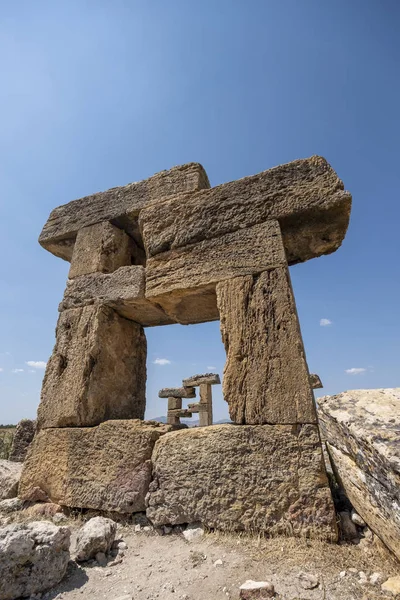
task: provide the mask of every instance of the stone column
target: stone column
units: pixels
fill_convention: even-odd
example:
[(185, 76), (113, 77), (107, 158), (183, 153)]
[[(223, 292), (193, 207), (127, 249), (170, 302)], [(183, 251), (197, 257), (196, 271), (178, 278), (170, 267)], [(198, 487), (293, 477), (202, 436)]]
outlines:
[(199, 423), (200, 427), (212, 425), (213, 420), (212, 403), (212, 388), (211, 384), (206, 383), (202, 383), (200, 386)]
[(316, 413), (303, 344), (288, 267), (277, 267), (259, 274), (238, 277), (217, 284), (217, 296), (222, 337), (227, 355), (227, 360), (224, 371), (223, 392), (229, 407), (231, 419), (238, 424), (291, 424), (316, 423)]
[[(97, 298), (93, 298), (93, 303), (79, 308), (61, 309), (56, 331), (56, 344), (47, 366), (38, 413), (38, 428), (95, 426), (109, 419), (143, 419), (145, 410), (146, 364), (147, 345), (143, 327), (135, 322), (121, 317), (115, 310), (105, 305)], [(128, 235), (107, 221), (80, 229), (78, 233), (73, 253), (69, 277), (75, 281), (92, 273), (110, 273), (123, 266), (131, 265), (135, 258), (132, 254), (134, 248)]]

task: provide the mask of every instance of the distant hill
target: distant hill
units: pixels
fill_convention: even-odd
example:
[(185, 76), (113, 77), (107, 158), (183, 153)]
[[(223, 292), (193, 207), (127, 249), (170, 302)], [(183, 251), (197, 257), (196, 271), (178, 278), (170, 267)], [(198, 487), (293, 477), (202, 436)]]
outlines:
[[(192, 427), (199, 426), (199, 420), (187, 419), (181, 419), (181, 423), (187, 425), (189, 426), (187, 427)], [(167, 417), (165, 416), (157, 416), (159, 417), (154, 417), (150, 419), (148, 420), (150, 420), (162, 423), (166, 423), (167, 421)], [(217, 421), (212, 424), (221, 424), (230, 423), (232, 422), (228, 419), (224, 419)]]

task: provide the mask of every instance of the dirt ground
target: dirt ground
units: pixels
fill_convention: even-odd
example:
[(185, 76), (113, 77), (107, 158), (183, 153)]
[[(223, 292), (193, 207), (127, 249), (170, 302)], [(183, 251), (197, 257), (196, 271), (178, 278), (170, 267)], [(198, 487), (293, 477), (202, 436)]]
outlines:
[[(391, 576), (400, 574), (400, 566), (377, 542), (364, 540), (358, 545), (347, 544), (337, 545), (288, 538), (260, 539), (232, 534), (209, 533), (194, 542), (189, 542), (180, 534), (160, 535), (153, 531), (135, 532), (134, 526), (119, 525), (117, 539), (122, 540), (127, 544), (123, 557), (110, 558), (108, 566), (100, 567), (97, 563), (78, 565), (71, 560), (66, 577), (59, 586), (42, 597), (48, 600), (76, 600), (84, 598), (115, 600), (156, 600), (235, 600), (239, 598), (239, 586), (248, 579), (265, 580), (273, 583), (279, 598), (283, 600), (371, 600), (394, 597), (381, 592), (380, 584), (361, 583), (359, 572), (364, 572), (368, 578), (374, 572), (380, 572), (384, 580)], [(301, 571), (317, 577), (320, 584), (314, 589), (304, 589), (299, 578)], [(73, 538), (77, 532), (74, 526)], [(119, 564), (110, 565), (113, 560)]]

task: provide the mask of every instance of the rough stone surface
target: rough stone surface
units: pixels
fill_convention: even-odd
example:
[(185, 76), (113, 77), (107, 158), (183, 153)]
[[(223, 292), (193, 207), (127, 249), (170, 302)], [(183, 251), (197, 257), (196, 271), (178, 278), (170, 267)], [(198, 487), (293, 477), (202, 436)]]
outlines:
[(139, 265), (122, 267), (110, 274), (95, 273), (74, 278), (68, 280), (63, 299), (59, 307), (60, 311), (92, 305), (106, 305), (117, 311), (121, 316), (139, 323), (144, 326), (155, 326), (176, 323), (158, 305), (147, 300), (145, 296), (146, 276), (145, 268)]
[(143, 237), (148, 257), (207, 239), (211, 239), (273, 219), (278, 219), (282, 230), (288, 263), (292, 264), (334, 251), (340, 246), (347, 229), (351, 205), (351, 195), (343, 189), (344, 185), (324, 158), (315, 156), (307, 159), (298, 160), (243, 179), (224, 184), (214, 188), (180, 196), (151, 204), (140, 213), (140, 220)]
[(147, 205), (150, 201), (185, 192), (190, 192), (209, 187), (209, 182), (206, 174), (202, 166), (196, 163), (190, 163), (185, 165), (175, 167), (167, 171), (163, 171), (146, 180), (111, 189), (88, 196), (58, 207), (54, 209), (44, 227), (39, 239), (40, 244), (49, 251), (58, 256), (67, 260), (71, 260), (75, 239), (78, 231), (82, 228), (103, 221), (111, 221), (123, 229), (136, 240), (140, 242), (137, 219), (140, 209)]
[(10, 525), (0, 529), (0, 600), (12, 600), (45, 592), (59, 583), (63, 578), (66, 572), (69, 559), (70, 531), (67, 527), (58, 527), (48, 522), (41, 521), (28, 523)]
[(56, 345), (47, 366), (38, 413), (38, 427), (61, 427), (92, 426), (109, 419), (134, 418), (143, 418), (145, 409), (146, 357), (146, 339), (142, 327), (138, 324), (120, 317), (114, 310), (108, 307), (87, 306), (81, 309), (73, 309), (62, 312), (58, 320)]
[(145, 498), (151, 479), (151, 458), (154, 445), (158, 438), (174, 428), (168, 425), (136, 420), (109, 421), (92, 428), (74, 428), (44, 429), (37, 434), (25, 462), (19, 492), (20, 499), (38, 501), (48, 500), (68, 507), (87, 508), (124, 513), (139, 512), (145, 510)]
[(379, 538), (400, 558), (400, 447), (399, 443), (400, 411), (400, 388), (392, 389), (353, 390), (334, 396), (326, 396), (318, 400), (319, 418), (322, 435), (327, 441), (327, 445), (335, 473), (356, 511)]
[(130, 238), (125, 232), (106, 221), (79, 229), (74, 247), (69, 274), (69, 278), (71, 278), (96, 272), (109, 273), (114, 271), (123, 266), (131, 265), (131, 253)]
[(325, 471), (323, 466), (320, 442), (317, 427), (313, 425), (297, 426), (250, 426), (216, 425), (212, 427), (188, 429), (171, 433), (158, 441), (153, 454), (153, 479), (147, 499), (147, 517), (157, 526), (199, 522), (208, 527), (224, 530), (264, 531), (271, 535), (284, 534), (336, 540), (337, 534), (334, 509)]
[(318, 374), (311, 373), (310, 376), (310, 383), (312, 388), (314, 389), (318, 389), (323, 388), (323, 385), (320, 378)]
[(110, 550), (114, 541), (117, 529), (117, 524), (111, 519), (98, 516), (87, 521), (81, 528), (78, 533), (76, 543), (76, 559), (79, 561), (86, 561), (94, 557), (99, 553), (107, 554)]
[(228, 402), (231, 421), (240, 424), (253, 424), (274, 423), (278, 424), (301, 423), (316, 423), (315, 407), (290, 278), (287, 267), (261, 273), (258, 277), (250, 276), (240, 277), (218, 284), (217, 289), (221, 333), (227, 356), (224, 372), (223, 387), (224, 398)]
[(18, 486), (21, 474), (22, 468), (22, 464), (6, 460), (0, 460), (0, 500), (13, 498), (18, 495)]
[(158, 394), (159, 398), (167, 398), (171, 397), (176, 398), (195, 398), (196, 395), (194, 387), (182, 387), (180, 388), (164, 388), (160, 390)]
[(25, 460), (26, 454), (35, 434), (36, 428), (36, 420), (22, 419), (17, 425), (13, 439), (9, 460), (15, 462), (22, 462)]
[(14, 497), (14, 498), (5, 499), (0, 501), (0, 513), (6, 514), (19, 511), (23, 509), (23, 503), (18, 497)]
[(389, 592), (394, 596), (398, 597), (400, 594), (400, 576), (395, 576), (388, 579), (381, 585), (381, 589), (385, 592)]
[(204, 240), (196, 244), (192, 244), (162, 253), (148, 259), (146, 266), (146, 297), (156, 299), (163, 306), (163, 295), (179, 291), (183, 295), (195, 289), (200, 289), (237, 276), (253, 274), (282, 265), (287, 266), (285, 253), (281, 240), (280, 228), (277, 221), (269, 221), (258, 225), (226, 234), (218, 238)]

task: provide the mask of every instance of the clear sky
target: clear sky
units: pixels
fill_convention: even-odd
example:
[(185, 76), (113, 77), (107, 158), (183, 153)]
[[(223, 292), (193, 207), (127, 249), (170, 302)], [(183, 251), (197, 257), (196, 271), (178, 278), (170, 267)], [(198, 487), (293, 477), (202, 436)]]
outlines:
[[(350, 228), (342, 247), (334, 254), (293, 267), (291, 272), (310, 370), (320, 374), (328, 395), (353, 388), (400, 386), (399, 266), (400, 174), (399, 164), (400, 116), (400, 3), (396, 0), (338, 0), (329, 3), (318, 0), (78, 0), (1, 2), (0, 37), (0, 124), (0, 424), (34, 416), (39, 401), (43, 367), (54, 346), (54, 331), (69, 265), (42, 249), (36, 240), (52, 208), (91, 193), (145, 178), (158, 171), (191, 161), (202, 162), (213, 185), (243, 177), (292, 160), (318, 154), (326, 157), (354, 196)], [(180, 384), (181, 379), (199, 371), (215, 370), (222, 374), (224, 353), (217, 322), (198, 326), (176, 326), (148, 329), (148, 417), (165, 414), (165, 401), (156, 398), (159, 387)], [(215, 418), (228, 415), (221, 393), (215, 389)]]

